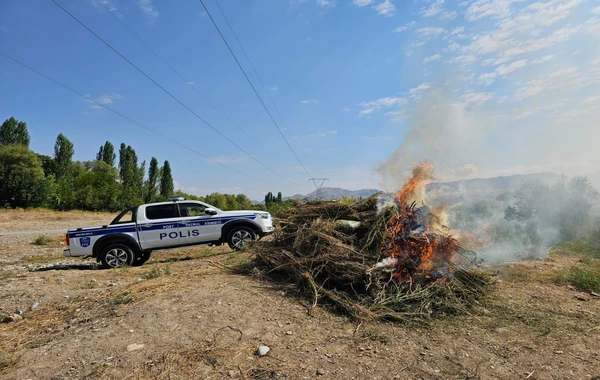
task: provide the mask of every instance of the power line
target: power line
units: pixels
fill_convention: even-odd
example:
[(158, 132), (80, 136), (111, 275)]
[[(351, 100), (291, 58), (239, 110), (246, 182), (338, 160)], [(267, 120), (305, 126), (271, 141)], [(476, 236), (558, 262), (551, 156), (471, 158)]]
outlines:
[[(268, 90), (254, 66), (242, 44), (229, 21), (227, 17), (221, 8), (218, 0), (214, 0), (220, 12), (233, 35), (235, 39), (240, 47), (249, 64), (258, 80), (264, 89), (266, 94), (274, 108), (277, 114), (282, 121), (285, 127), (289, 130), (289, 126), (283, 117), (277, 106), (271, 96)], [(308, 161), (301, 148), (297, 140), (293, 139), (296, 143), (296, 144), (300, 149), (300, 153), (306, 161)], [(307, 163), (310, 165), (310, 162)]]
[(256, 142), (260, 144), (254, 137), (250, 135), (243, 129), (239, 126), (232, 120), (220, 109), (213, 103), (204, 95), (192, 84), (160, 55), (140, 37), (132, 30), (117, 16), (108, 8), (103, 4), (101, 0), (96, 0), (97, 3), (102, 7), (126, 29), (140, 42), (158, 58), (162, 62), (188, 86), (194, 90), (197, 94), (209, 104), (234, 126), (249, 138)]
[(265, 110), (268, 114), (270, 118), (289, 148), (307, 174), (311, 176), (310, 174), (290, 144), (275, 120), (264, 102), (258, 93), (255, 87), (250, 80), (248, 76), (224, 36), (202, 0), (200, 2), (222, 39), (226, 45), (244, 76), (252, 88), (255, 94), (263, 106)]
[(281, 178), (299, 187), (299, 185), (282, 176), (264, 164), (237, 144), (200, 116), (180, 100), (133, 63), (117, 50), (113, 47), (67, 10), (55, 0), (51, 1), (92, 34), (114, 52), (162, 90), (173, 99), (195, 116), (201, 121), (249, 157), (269, 171)]
[(255, 180), (265, 183), (272, 184), (261, 179), (254, 177), (211, 158), (200, 153), (193, 149), (188, 147), (153, 129), (146, 126), (99, 102), (68, 86), (49, 76), (14, 58), (0, 51), (0, 55), (5, 57), (39, 75), (70, 91), (91, 102), (145, 129), (155, 134), (168, 140), (173, 143), (198, 155), (210, 161)]
[(329, 179), (327, 178), (310, 178), (309, 181), (312, 181), (316, 188), (316, 200), (318, 201), (320, 198), (320, 191), (323, 186), (325, 182), (329, 181)]

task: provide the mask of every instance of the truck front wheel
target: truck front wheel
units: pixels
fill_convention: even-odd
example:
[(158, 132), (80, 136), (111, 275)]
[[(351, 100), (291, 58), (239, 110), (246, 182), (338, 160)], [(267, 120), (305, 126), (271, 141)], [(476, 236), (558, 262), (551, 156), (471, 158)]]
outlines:
[(100, 259), (103, 268), (117, 268), (127, 266), (131, 266), (134, 260), (135, 260), (135, 256), (131, 248), (126, 245), (122, 244), (111, 244), (103, 250)]
[(229, 246), (232, 250), (239, 250), (243, 249), (247, 242), (251, 241), (256, 240), (256, 234), (251, 228), (244, 226), (234, 227), (229, 233), (227, 237), (227, 242)]

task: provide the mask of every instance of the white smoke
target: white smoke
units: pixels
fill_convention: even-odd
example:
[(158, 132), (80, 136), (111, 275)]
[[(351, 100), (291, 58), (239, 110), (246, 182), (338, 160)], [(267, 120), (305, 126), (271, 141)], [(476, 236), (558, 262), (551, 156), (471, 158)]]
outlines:
[[(600, 160), (590, 140), (582, 141), (582, 133), (572, 134), (569, 129), (584, 132), (586, 136), (598, 136), (600, 132), (594, 118), (579, 118), (582, 124), (569, 127), (564, 119), (564, 129), (557, 128), (555, 123), (549, 124), (549, 115), (542, 114), (535, 118), (529, 118), (528, 123), (539, 123), (531, 126), (523, 121), (503, 116), (495, 116), (495, 105), (481, 108), (459, 99), (452, 90), (437, 87), (429, 90), (412, 110), (407, 112), (409, 129), (403, 142), (377, 170), (381, 179), (380, 186), (388, 192), (397, 192), (406, 181), (412, 168), (421, 162), (428, 161), (434, 163), (436, 176), (442, 181), (468, 179), (475, 175), (490, 176), (545, 170), (561, 172), (571, 176), (600, 167)], [(481, 215), (472, 216), (479, 221), (468, 226), (462, 225), (463, 231), (477, 238), (495, 240), (484, 248), (476, 249), (480, 257), (489, 262), (495, 263), (509, 260), (544, 257), (549, 246), (556, 242), (559, 234), (558, 227), (550, 227), (546, 221), (531, 219), (527, 224), (504, 219), (504, 210), (510, 204), (488, 199), (491, 214), (482, 219)], [(446, 210), (449, 227), (458, 229), (456, 212), (461, 212), (460, 218), (469, 219), (470, 208), (478, 199), (464, 188), (453, 189), (453, 204), (445, 208), (439, 203), (448, 201), (443, 188), (437, 187), (437, 193), (430, 192), (421, 199), (432, 208)], [(558, 213), (545, 213), (546, 217), (559, 218)], [(387, 204), (390, 198), (382, 197), (381, 204)], [(524, 101), (518, 107), (525, 107)]]

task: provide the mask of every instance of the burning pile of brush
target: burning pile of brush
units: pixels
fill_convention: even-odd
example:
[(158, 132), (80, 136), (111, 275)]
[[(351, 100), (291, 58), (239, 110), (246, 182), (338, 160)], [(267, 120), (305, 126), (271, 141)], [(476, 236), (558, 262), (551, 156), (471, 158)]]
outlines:
[(290, 285), (293, 290), (311, 299), (313, 307), (321, 300), (337, 309), (360, 319), (420, 320), (438, 316), (465, 312), (483, 297), (488, 280), (484, 274), (474, 269), (476, 257), (474, 253), (465, 249), (452, 237), (439, 216), (424, 204), (418, 206), (417, 199), (425, 184), (431, 177), (433, 168), (427, 163), (415, 168), (410, 179), (389, 205), (378, 207), (379, 200), (377, 195), (351, 205), (338, 202), (314, 202), (288, 210), (278, 219), (278, 230), (273, 238), (258, 243), (255, 247), (254, 273)]

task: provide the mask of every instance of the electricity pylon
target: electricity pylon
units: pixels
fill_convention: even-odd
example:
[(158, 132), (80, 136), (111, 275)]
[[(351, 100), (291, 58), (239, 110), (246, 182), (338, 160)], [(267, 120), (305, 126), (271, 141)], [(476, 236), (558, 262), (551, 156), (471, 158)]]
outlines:
[(323, 186), (325, 182), (329, 181), (329, 179), (327, 178), (310, 178), (309, 181), (312, 181), (314, 185), (316, 188), (316, 200), (319, 200), (320, 198), (320, 190)]

